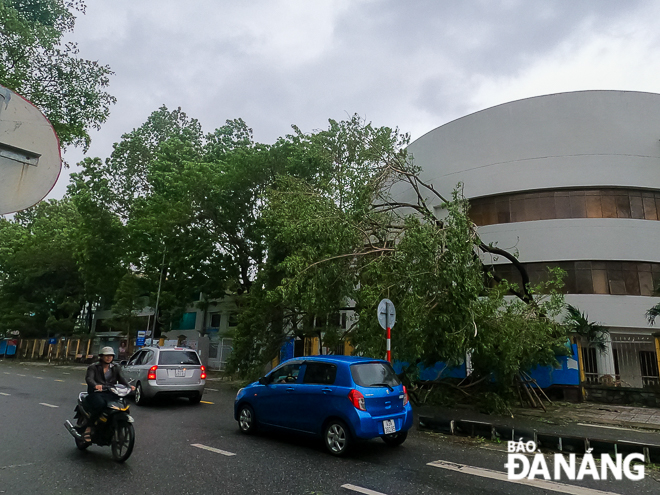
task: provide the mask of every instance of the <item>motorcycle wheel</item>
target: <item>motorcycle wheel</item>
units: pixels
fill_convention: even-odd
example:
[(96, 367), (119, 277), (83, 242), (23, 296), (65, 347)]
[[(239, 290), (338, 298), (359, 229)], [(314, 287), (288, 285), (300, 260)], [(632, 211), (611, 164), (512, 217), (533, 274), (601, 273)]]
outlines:
[[(86, 450), (91, 444), (92, 443), (86, 443), (84, 440), (80, 439), (74, 438), (77, 448), (82, 451)], [(85, 427), (85, 423), (83, 419), (84, 418), (79, 417), (77, 423), (77, 427), (84, 432)]]
[(120, 422), (117, 426), (113, 434), (111, 446), (113, 459), (118, 463), (122, 463), (130, 457), (134, 446), (135, 436), (133, 425), (127, 422)]

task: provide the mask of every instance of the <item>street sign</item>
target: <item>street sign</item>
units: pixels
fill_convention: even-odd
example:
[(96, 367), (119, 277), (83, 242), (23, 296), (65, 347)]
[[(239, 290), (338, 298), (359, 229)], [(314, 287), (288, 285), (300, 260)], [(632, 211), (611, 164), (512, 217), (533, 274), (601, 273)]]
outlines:
[(138, 331), (137, 334), (136, 342), (136, 346), (140, 347), (145, 345), (146, 335), (146, 331)]
[(52, 126), (38, 108), (24, 98), (0, 85), (0, 214), (6, 214), (27, 208), (35, 204), (45, 197), (55, 184), (59, 176), (62, 163), (58, 138)]
[(386, 330), (386, 360), (391, 363), (391, 329), (394, 325), (396, 320), (396, 313), (394, 305), (390, 300), (385, 298), (386, 299), (381, 300), (378, 307), (377, 314), (379, 322), (382, 328)]
[(48, 344), (52, 345), (57, 344), (57, 338), (49, 338), (48, 340)]
[(391, 328), (394, 326), (396, 319), (396, 311), (393, 303), (388, 299), (382, 299), (379, 304), (377, 312), (379, 324), (384, 329)]

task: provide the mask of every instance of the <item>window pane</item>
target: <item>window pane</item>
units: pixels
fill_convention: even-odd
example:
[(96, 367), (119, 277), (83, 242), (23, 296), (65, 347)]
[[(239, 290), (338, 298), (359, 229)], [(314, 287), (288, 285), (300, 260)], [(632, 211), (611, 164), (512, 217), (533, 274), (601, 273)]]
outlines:
[(648, 220), (658, 220), (658, 217), (655, 203), (655, 199), (652, 197), (644, 197), (643, 200), (644, 214), (644, 218)]
[(642, 200), (641, 196), (636, 196), (630, 193), (629, 197), (631, 218), (640, 219), (644, 219), (644, 209)]
[(586, 202), (584, 194), (580, 195), (577, 193), (571, 192), (570, 198), (571, 210), (571, 214), (570, 218), (586, 218)]
[(602, 218), (601, 198), (600, 195), (587, 195), (586, 198), (586, 209), (588, 218)]
[(616, 196), (617, 218), (631, 218), (630, 203), (629, 198), (627, 194), (625, 195), (620, 195)]
[(321, 384), (332, 385), (335, 381), (337, 369), (335, 365), (324, 363), (313, 363), (307, 362), (306, 369), (303, 379), (303, 383), (308, 384)]

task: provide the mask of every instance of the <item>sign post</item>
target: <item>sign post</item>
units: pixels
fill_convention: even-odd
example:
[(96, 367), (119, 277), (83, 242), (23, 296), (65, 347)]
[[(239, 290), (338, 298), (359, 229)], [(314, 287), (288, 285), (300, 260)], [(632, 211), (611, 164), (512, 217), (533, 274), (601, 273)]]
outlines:
[(387, 361), (391, 363), (391, 329), (394, 325), (396, 320), (396, 311), (393, 303), (388, 299), (382, 299), (378, 306), (377, 314), (379, 323), (382, 328), (386, 330), (386, 339)]

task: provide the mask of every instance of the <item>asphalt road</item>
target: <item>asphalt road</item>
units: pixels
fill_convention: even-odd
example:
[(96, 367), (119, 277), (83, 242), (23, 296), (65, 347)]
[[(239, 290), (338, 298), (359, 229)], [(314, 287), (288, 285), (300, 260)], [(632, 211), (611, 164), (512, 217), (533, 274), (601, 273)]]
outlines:
[[(208, 382), (203, 404), (192, 406), (184, 399), (167, 401), (144, 407), (131, 406), (131, 413), (135, 419), (136, 445), (132, 457), (124, 464), (113, 463), (109, 447), (93, 446), (83, 452), (77, 450), (72, 438), (62, 425), (66, 419), (72, 419), (77, 393), (84, 390), (84, 368), (24, 365), (13, 362), (0, 362), (0, 493), (13, 494), (236, 494), (296, 494), (319, 495), (364, 493), (368, 495), (437, 494), (520, 494), (567, 493), (567, 485), (583, 488), (573, 492), (579, 495), (597, 495), (593, 490), (622, 494), (660, 494), (660, 483), (650, 476), (641, 481), (582, 481), (554, 487), (554, 491), (499, 479), (496, 472), (505, 473), (506, 453), (496, 444), (479, 445), (450, 441), (438, 435), (413, 430), (402, 447), (389, 448), (380, 439), (358, 444), (348, 457), (339, 459), (327, 454), (319, 440), (269, 433), (247, 436), (239, 433), (232, 411), (235, 391), (220, 382)], [(457, 463), (461, 472), (429, 465), (436, 460)]]

